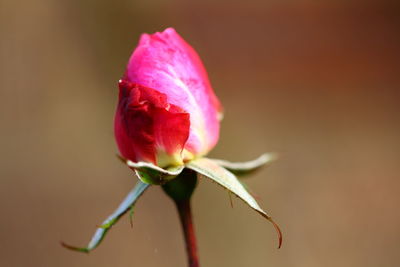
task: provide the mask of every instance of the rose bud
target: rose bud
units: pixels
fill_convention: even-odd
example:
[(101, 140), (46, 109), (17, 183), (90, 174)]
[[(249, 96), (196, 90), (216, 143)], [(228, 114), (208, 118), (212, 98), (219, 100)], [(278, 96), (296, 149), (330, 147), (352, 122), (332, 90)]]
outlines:
[(195, 158), (205, 155), (216, 145), (219, 135), (219, 122), (221, 115), (221, 106), (211, 87), (206, 71), (196, 51), (178, 35), (173, 28), (168, 28), (160, 33), (142, 35), (138, 45), (131, 56), (124, 75), (119, 83), (119, 100), (115, 118), (115, 135), (118, 147), (122, 156), (134, 162), (150, 162), (160, 167), (179, 166)]

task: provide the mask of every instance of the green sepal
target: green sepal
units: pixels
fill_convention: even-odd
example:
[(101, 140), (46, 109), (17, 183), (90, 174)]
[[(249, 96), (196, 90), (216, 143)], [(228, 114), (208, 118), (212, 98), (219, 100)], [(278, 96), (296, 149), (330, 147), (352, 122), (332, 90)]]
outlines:
[(272, 219), (258, 204), (251, 194), (247, 192), (247, 191), (234, 174), (226, 169), (217, 164), (215, 161), (207, 158), (199, 158), (195, 160), (188, 163), (186, 167), (193, 170), (217, 183), (234, 194), (241, 199), (248, 205), (273, 224), (277, 232), (278, 236), (279, 243), (278, 247), (280, 247), (282, 242), (282, 235), (281, 231), (279, 227)]
[(98, 228), (92, 238), (87, 247), (83, 247), (85, 248), (71, 246), (62, 242), (61, 244), (65, 247), (72, 250), (87, 253), (91, 251), (97, 247), (101, 242), (104, 238), (107, 233), (112, 227), (126, 212), (132, 208), (137, 200), (144, 192), (150, 185), (142, 182), (138, 181), (136, 185), (130, 192), (119, 206), (114, 212), (114, 213), (107, 218)]
[(238, 176), (244, 176), (254, 172), (258, 170), (265, 165), (267, 166), (277, 159), (277, 154), (273, 153), (265, 153), (256, 159), (251, 161), (243, 162), (230, 162), (225, 160), (215, 159), (210, 159), (219, 165), (223, 167), (232, 173)]
[(131, 168), (134, 169), (136, 174), (141, 181), (148, 184), (157, 185), (161, 185), (173, 179), (180, 174), (183, 170), (185, 166), (172, 166), (165, 169), (159, 167), (151, 163), (147, 162), (134, 162), (128, 159), (126, 159), (118, 155), (121, 161), (123, 162)]
[(174, 179), (162, 185), (162, 187), (165, 193), (170, 196), (173, 200), (178, 201), (186, 200), (190, 198), (194, 191), (196, 187), (197, 183), (197, 173), (192, 170), (186, 168), (183, 172)]

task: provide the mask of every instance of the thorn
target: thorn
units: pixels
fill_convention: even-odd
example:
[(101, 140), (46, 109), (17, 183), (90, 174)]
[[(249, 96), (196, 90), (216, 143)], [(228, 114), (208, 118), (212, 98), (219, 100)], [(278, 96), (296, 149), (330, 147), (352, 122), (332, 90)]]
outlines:
[(134, 210), (134, 206), (133, 204), (130, 210), (129, 218), (130, 220), (130, 225), (132, 229), (133, 227), (133, 220)]
[(250, 193), (256, 200), (261, 201), (262, 199), (259, 195), (251, 192)]
[(257, 200), (261, 200), (261, 197), (252, 190), (245, 182), (241, 181), (240, 182), (243, 186), (250, 194), (253, 198)]
[(253, 195), (253, 198), (259, 201), (262, 200), (261, 197), (249, 188), (246, 188), (251, 195), (252, 197)]
[(234, 208), (233, 204), (232, 195), (231, 191), (228, 190), (228, 195), (230, 200), (230, 204), (232, 209)]

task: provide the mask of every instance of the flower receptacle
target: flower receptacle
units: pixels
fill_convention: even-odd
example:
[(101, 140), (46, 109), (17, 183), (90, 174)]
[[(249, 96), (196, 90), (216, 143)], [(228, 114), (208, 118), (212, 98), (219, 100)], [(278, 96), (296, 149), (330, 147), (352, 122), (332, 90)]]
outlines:
[(176, 178), (166, 183), (162, 187), (165, 193), (169, 196), (175, 201), (181, 201), (190, 199), (196, 187), (197, 183), (197, 174), (195, 171), (185, 168)]

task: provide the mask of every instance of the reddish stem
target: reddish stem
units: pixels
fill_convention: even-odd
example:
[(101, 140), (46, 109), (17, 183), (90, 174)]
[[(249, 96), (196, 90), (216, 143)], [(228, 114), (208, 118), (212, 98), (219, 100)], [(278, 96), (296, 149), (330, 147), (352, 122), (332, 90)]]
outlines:
[(190, 199), (175, 201), (176, 206), (178, 211), (182, 227), (184, 234), (189, 264), (189, 267), (199, 267), (199, 261), (197, 251), (197, 245), (192, 216), (191, 210)]

